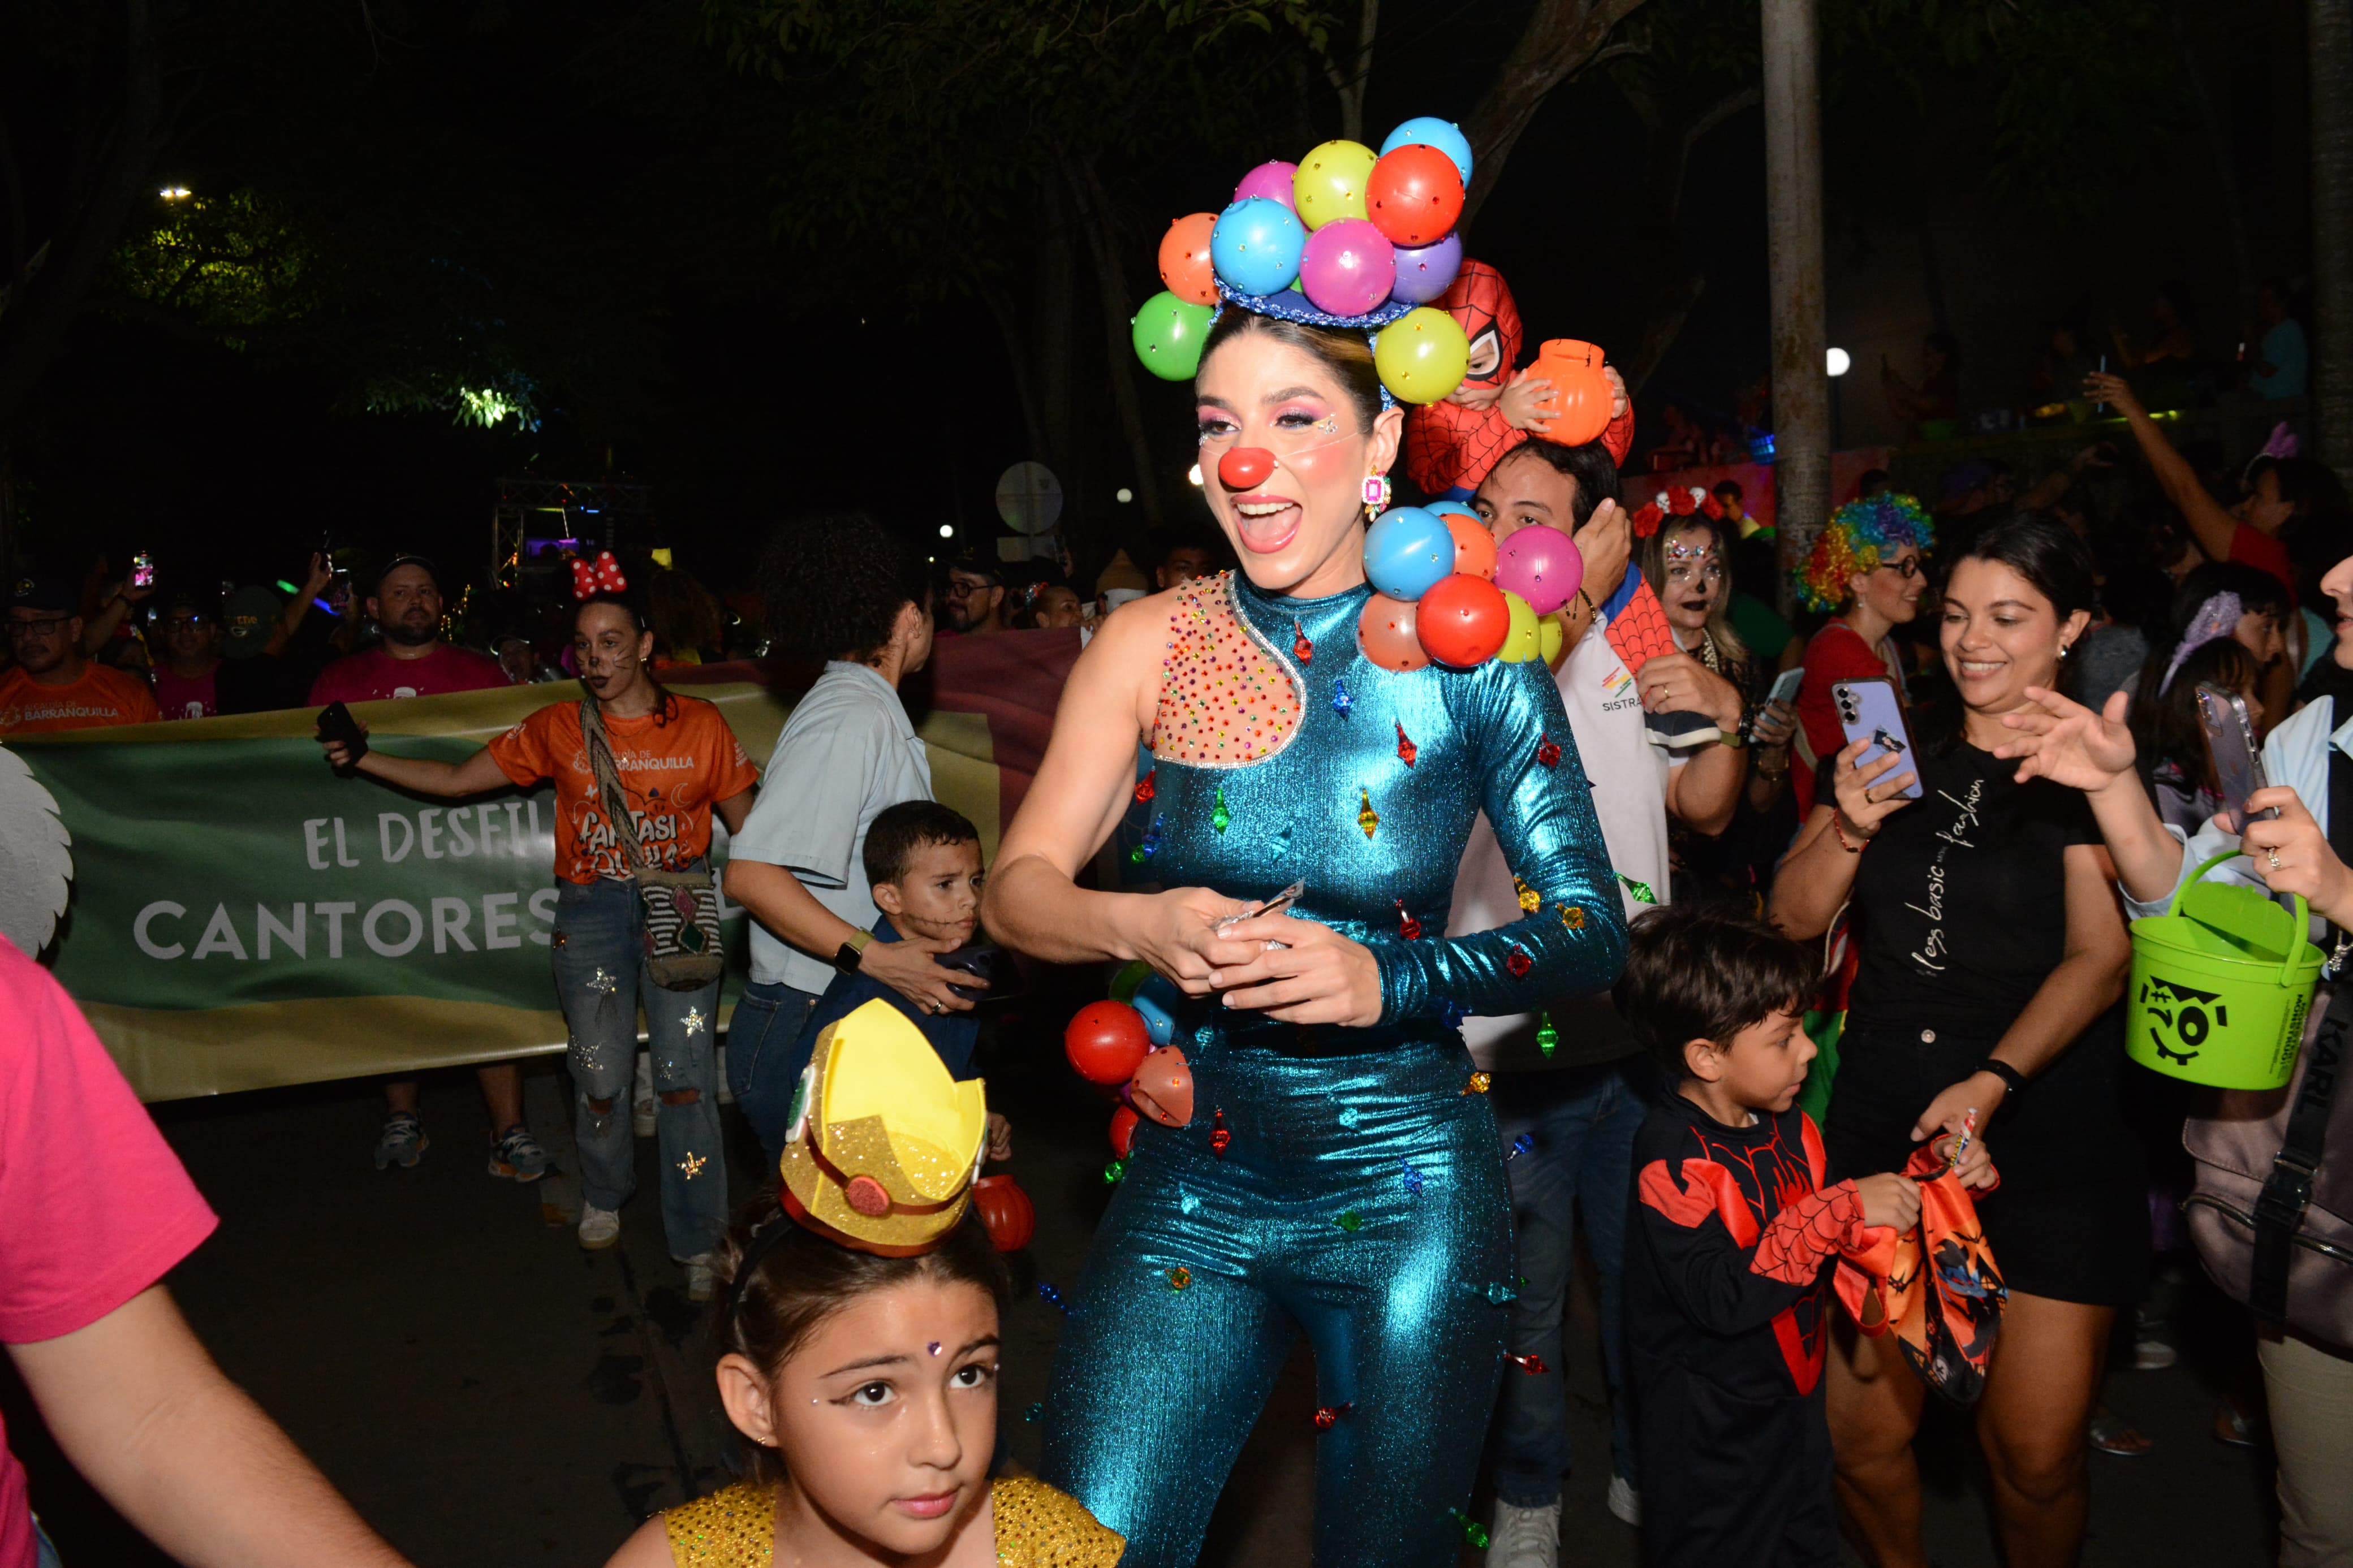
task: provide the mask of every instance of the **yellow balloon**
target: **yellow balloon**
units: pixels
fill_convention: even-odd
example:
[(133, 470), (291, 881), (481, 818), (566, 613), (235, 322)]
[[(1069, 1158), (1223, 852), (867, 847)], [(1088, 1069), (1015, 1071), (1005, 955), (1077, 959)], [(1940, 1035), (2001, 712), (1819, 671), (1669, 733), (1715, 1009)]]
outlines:
[(1509, 615), (1509, 624), (1504, 642), (1495, 656), (1499, 660), (1509, 663), (1525, 662), (1538, 656), (1541, 647), (1539, 621), (1528, 602), (1519, 595), (1507, 590), (1504, 593)]
[(1293, 178), (1294, 211), (1310, 231), (1340, 218), (1366, 218), (1366, 184), (1377, 157), (1370, 148), (1353, 141), (1335, 140), (1316, 146), (1298, 163)]
[(1425, 405), (1443, 399), (1461, 384), (1468, 366), (1469, 343), (1461, 327), (1449, 312), (1421, 305), (1378, 331), (1373, 352), (1380, 380), (1397, 398), (1407, 403)]
[(1563, 613), (1557, 611), (1538, 618), (1539, 654), (1549, 668), (1558, 670), (1565, 649), (1566, 628)]

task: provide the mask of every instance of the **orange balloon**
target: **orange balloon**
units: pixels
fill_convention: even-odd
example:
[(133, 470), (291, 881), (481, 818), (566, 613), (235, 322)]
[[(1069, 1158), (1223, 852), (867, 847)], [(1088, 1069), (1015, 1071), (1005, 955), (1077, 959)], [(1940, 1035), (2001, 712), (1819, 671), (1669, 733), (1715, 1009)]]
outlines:
[(1492, 581), (1497, 565), (1498, 553), (1494, 536), (1482, 521), (1452, 512), (1441, 514), (1455, 546), (1454, 573)]
[(1366, 657), (1383, 668), (1399, 673), (1423, 668), (1430, 662), (1417, 636), (1417, 605), (1376, 593), (1369, 597), (1359, 617), (1358, 640)]
[(1550, 340), (1543, 343), (1528, 376), (1546, 379), (1552, 384), (1548, 405), (1538, 409), (1540, 415), (1550, 411), (1555, 416), (1540, 438), (1567, 447), (1583, 446), (1599, 437), (1610, 423), (1613, 393), (1603, 369), (1607, 357), (1599, 346), (1576, 340)]
[(1428, 144), (1409, 143), (1391, 149), (1377, 160), (1365, 184), (1366, 216), (1393, 244), (1417, 249), (1435, 244), (1451, 231), (1464, 206), (1465, 192), (1460, 168), (1448, 154)]
[(1510, 611), (1503, 590), (1484, 579), (1458, 573), (1440, 581), (1417, 604), (1417, 634), (1421, 646), (1434, 660), (1458, 668), (1472, 667), (1493, 657), (1504, 645), (1510, 628)]
[(1166, 288), (1180, 299), (1196, 304), (1217, 305), (1219, 299), (1215, 283), (1210, 247), (1216, 214), (1198, 213), (1173, 220), (1158, 248), (1158, 271)]

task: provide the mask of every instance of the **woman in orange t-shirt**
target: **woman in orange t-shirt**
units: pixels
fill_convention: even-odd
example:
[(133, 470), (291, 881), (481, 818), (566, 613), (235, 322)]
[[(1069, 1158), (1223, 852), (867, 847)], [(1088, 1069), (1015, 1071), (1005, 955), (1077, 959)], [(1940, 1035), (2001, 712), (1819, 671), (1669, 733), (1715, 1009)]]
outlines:
[[(630, 1118), (619, 1105), (635, 1066), (638, 1007), (644, 1006), (656, 1075), (664, 1225), (672, 1256), (686, 1266), (690, 1298), (709, 1299), (712, 1254), (726, 1228), (727, 1196), (713, 1053), (719, 982), (688, 993), (653, 985), (644, 975), (643, 917), (629, 858), (600, 799), (582, 732), (582, 703), (562, 702), (541, 709), (460, 763), (397, 756), (363, 746), (356, 756), (340, 742), (324, 742), (329, 761), (417, 793), (454, 798), (549, 780), (556, 786), (556, 873), (561, 879), (551, 955), (568, 1029), (584, 1202), (578, 1240), (589, 1250), (612, 1246), (635, 1179)], [(638, 606), (617, 592), (594, 591), (576, 609), (574, 650), (588, 700), (596, 704), (643, 856), (660, 870), (692, 870), (705, 865), (714, 812), (735, 831), (749, 812), (757, 773), (714, 704), (662, 689), (649, 673), (654, 637)]]

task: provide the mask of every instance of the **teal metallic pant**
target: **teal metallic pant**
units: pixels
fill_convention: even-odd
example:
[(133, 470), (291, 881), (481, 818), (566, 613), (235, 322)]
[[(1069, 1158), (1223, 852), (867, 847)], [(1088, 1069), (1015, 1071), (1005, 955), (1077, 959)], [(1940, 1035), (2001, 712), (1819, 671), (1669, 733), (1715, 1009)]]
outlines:
[[(1220, 1491), (1297, 1338), (1304, 1332), (1315, 1354), (1319, 1406), (1345, 1407), (1318, 1436), (1314, 1562), (1321, 1568), (1453, 1563), (1464, 1539), (1455, 1510), (1467, 1506), (1502, 1363), (1512, 1260), (1508, 1194), (1487, 1095), (1465, 1092), (1473, 1067), (1453, 1033), (1425, 1023), (1412, 1031), (1324, 1031), (1327, 1037), (1381, 1047), (1348, 1057), (1299, 1055), (1301, 1031), (1270, 1026), (1227, 1038), (1216, 1028), (1180, 1037), (1195, 1058), (1196, 1113), (1187, 1128), (1141, 1125), (1127, 1173), (1098, 1231), (1056, 1355), (1046, 1417), (1044, 1475), (1129, 1539), (1123, 1568), (1176, 1568), (1195, 1562)], [(1231, 1140), (1221, 1156), (1211, 1146), (1219, 1110)]]

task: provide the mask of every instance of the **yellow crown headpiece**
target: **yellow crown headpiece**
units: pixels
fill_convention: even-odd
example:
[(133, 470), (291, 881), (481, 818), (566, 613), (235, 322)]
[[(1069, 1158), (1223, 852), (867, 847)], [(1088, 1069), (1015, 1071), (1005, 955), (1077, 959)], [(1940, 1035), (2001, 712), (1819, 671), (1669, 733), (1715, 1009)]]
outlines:
[(884, 1256), (911, 1256), (929, 1251), (963, 1218), (986, 1142), (986, 1101), (981, 1080), (955, 1080), (918, 1027), (888, 1001), (870, 1001), (821, 1031), (793, 1101), (787, 1142), (780, 1162), (782, 1205), (795, 1219), (844, 1245)]

